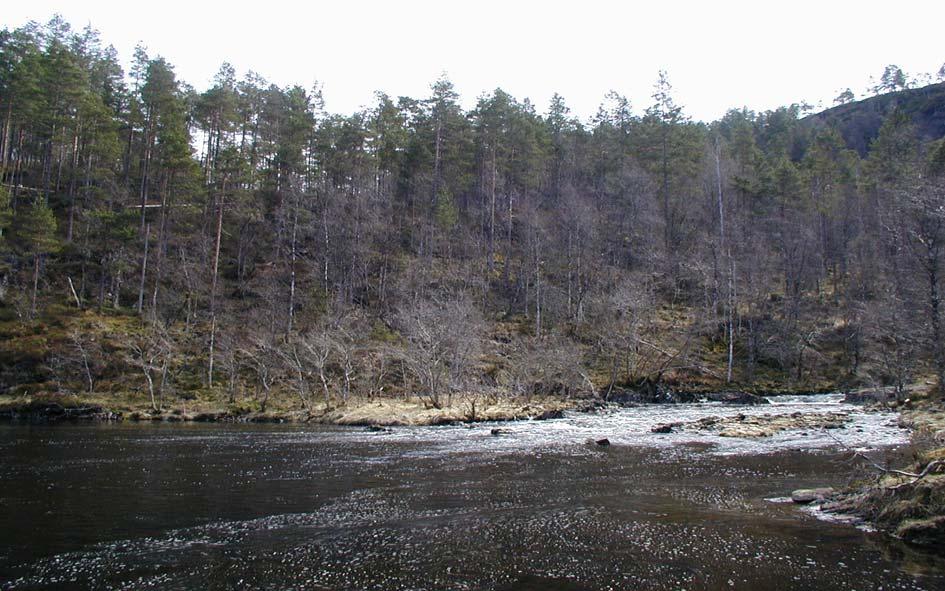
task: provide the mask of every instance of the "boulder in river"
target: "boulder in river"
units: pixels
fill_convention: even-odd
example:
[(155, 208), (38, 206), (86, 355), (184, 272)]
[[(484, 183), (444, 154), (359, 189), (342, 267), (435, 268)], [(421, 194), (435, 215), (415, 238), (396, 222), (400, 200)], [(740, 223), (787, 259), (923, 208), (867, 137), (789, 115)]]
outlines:
[(807, 504), (815, 502), (823, 502), (834, 493), (834, 488), (826, 488), (799, 489), (792, 492), (791, 497), (792, 501), (799, 504)]
[(665, 434), (672, 433), (674, 425), (673, 423), (668, 423), (666, 424), (662, 424), (654, 426), (651, 430), (652, 433)]
[(610, 445), (610, 441), (606, 438), (602, 438), (602, 439), (597, 440), (596, 439), (595, 444), (599, 446), (608, 446)]

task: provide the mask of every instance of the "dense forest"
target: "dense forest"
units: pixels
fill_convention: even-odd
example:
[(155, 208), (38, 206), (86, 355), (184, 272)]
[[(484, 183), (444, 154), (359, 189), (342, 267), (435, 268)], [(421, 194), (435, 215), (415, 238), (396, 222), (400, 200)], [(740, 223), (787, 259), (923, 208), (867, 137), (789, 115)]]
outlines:
[[(199, 91), (177, 78), (172, 64), (139, 46), (128, 73), (94, 30), (75, 31), (57, 17), (47, 24), (0, 31), (0, 322), (0, 388), (5, 394), (134, 392), (157, 410), (179, 398), (214, 397), (264, 410), (271, 397), (307, 409), (364, 397), (418, 395), (437, 408), (458, 396), (611, 396), (627, 389), (818, 389), (945, 382), (945, 337), (941, 310), (945, 256), (945, 144), (933, 124), (945, 113), (942, 83), (915, 90), (896, 68), (887, 68), (872, 97), (857, 102), (849, 91), (837, 98), (843, 105), (814, 117), (798, 104), (762, 113), (734, 109), (714, 123), (694, 122), (675, 101), (667, 74), (659, 73), (649, 105), (638, 106), (612, 91), (589, 122), (573, 116), (560, 95), (543, 108), (495, 89), (466, 111), (445, 75), (421, 99), (377, 94), (372, 106), (348, 115), (325, 112), (319, 88), (279, 87), (224, 63), (208, 89)], [(856, 111), (877, 120), (870, 130), (846, 125)], [(926, 110), (907, 108), (912, 97)]]

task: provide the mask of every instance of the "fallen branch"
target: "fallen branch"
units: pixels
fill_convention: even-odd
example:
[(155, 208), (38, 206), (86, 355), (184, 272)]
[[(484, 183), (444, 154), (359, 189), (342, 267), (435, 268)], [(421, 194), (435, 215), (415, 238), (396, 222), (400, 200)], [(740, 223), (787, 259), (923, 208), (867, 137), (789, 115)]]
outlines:
[[(910, 481), (904, 482), (893, 486), (887, 487), (891, 490), (895, 490), (905, 486), (912, 486), (927, 476), (936, 472), (939, 467), (945, 466), (945, 462), (941, 460), (934, 460), (936, 461), (929, 462), (919, 474), (910, 475), (909, 477), (914, 478)], [(890, 471), (893, 473), (900, 475), (909, 474), (901, 471)]]
[(911, 486), (927, 476), (936, 472), (939, 467), (945, 466), (945, 461), (941, 460), (936, 460), (928, 463), (920, 473), (909, 472), (901, 470), (887, 468), (879, 464), (862, 452), (853, 449), (848, 446), (842, 441), (824, 428), (823, 433), (835, 441), (848, 451), (853, 452), (853, 458), (859, 458), (865, 461), (873, 468), (883, 474), (893, 475), (913, 479), (886, 488), (890, 490), (896, 490), (902, 487)]

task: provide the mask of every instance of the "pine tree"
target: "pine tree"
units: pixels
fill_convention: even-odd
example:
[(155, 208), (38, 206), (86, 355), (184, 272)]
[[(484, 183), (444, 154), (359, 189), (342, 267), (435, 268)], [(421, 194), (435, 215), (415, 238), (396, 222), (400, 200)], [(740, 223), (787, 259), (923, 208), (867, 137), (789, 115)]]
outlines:
[(37, 308), (37, 298), (42, 260), (47, 255), (59, 250), (60, 244), (56, 235), (57, 223), (52, 209), (40, 200), (36, 200), (33, 204), (21, 206), (13, 217), (13, 224), (10, 239), (13, 244), (15, 251), (23, 257), (32, 259), (32, 284), (29, 314), (31, 318), (35, 316)]

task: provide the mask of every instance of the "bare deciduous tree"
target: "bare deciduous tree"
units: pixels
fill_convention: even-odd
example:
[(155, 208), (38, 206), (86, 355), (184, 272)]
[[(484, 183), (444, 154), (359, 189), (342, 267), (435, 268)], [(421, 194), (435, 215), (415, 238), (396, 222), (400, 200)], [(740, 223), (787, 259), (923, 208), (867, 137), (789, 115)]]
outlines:
[(398, 327), (407, 341), (407, 347), (402, 351), (403, 359), (421, 385), (423, 397), (435, 408), (441, 408), (444, 403), (451, 404), (453, 394), (465, 387), (470, 379), (471, 368), (480, 350), (484, 324), (481, 315), (469, 298), (464, 295), (455, 296), (441, 295), (415, 301), (399, 310), (396, 316)]

